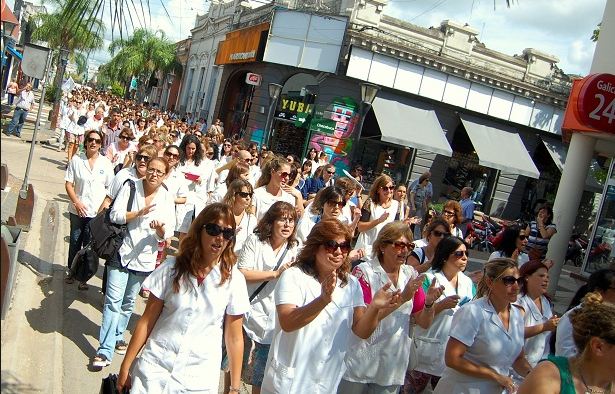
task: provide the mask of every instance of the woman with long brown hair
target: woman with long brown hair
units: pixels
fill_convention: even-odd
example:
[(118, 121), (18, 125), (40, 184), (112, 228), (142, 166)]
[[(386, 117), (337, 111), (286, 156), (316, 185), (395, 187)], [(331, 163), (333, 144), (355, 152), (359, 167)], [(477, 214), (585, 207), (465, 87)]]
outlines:
[[(117, 387), (120, 391), (130, 389), (131, 393), (178, 392), (183, 390), (218, 393), (219, 370), (222, 353), (222, 335), (224, 337), (230, 364), (231, 390), (239, 392), (243, 345), (242, 327), (243, 315), (249, 308), (245, 279), (236, 266), (236, 258), (233, 252), (235, 225), (235, 220), (231, 210), (226, 204), (216, 203), (205, 208), (194, 221), (187, 234), (181, 242), (177, 257), (171, 257), (149, 276), (146, 283), (151, 293), (145, 310), (137, 325), (120, 370)], [(139, 352), (141, 353), (130, 377), (129, 371)], [(180, 327), (184, 335), (178, 335)]]
[(365, 306), (361, 289), (357, 279), (350, 275), (350, 262), (348, 258), (352, 236), (347, 226), (334, 219), (321, 221), (314, 226), (294, 265), (282, 274), (275, 289), (277, 320), (269, 353), (261, 392), (281, 394), (322, 392), (334, 393), (342, 377), (344, 358), (348, 349), (351, 330), (360, 338), (368, 338), (377, 326), (379, 311), (383, 308), (395, 307), (399, 298), (399, 293), (387, 292), (391, 283), (378, 290), (369, 306)]

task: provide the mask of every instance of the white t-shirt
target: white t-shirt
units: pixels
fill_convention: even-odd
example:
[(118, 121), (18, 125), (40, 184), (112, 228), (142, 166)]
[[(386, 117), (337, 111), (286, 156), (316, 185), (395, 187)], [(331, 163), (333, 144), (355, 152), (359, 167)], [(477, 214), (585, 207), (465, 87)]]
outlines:
[(294, 206), (295, 204), (295, 197), (281, 189), (281, 196), (274, 196), (267, 191), (266, 186), (262, 186), (254, 190), (252, 202), (256, 209), (257, 220), (260, 220), (262, 217), (275, 202), (280, 201), (285, 201), (289, 203)]
[(370, 259), (372, 258), (372, 247), (381, 229), (387, 224), (395, 220), (395, 215), (398, 209), (399, 202), (396, 200), (391, 200), (391, 205), (386, 209), (381, 206), (376, 204), (372, 201), (370, 209), (370, 216), (369, 220), (375, 220), (381, 217), (387, 211), (389, 214), (386, 220), (372, 228), (366, 231), (360, 233), (355, 246), (355, 250), (361, 248), (365, 250), (365, 256)]

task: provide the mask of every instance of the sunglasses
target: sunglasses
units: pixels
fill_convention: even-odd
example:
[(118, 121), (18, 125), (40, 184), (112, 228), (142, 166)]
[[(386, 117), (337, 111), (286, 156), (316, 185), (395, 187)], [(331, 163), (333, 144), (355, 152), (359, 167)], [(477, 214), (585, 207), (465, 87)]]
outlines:
[(453, 211), (448, 210), (444, 210), (443, 213), (443, 215), (451, 216), (455, 214), (455, 212)]
[(286, 178), (290, 176), (290, 173), (288, 172), (277, 172), (280, 176), (282, 178)]
[(505, 286), (510, 287), (511, 287), (516, 283), (520, 286), (522, 285), (523, 279), (522, 277), (516, 278), (513, 276), (506, 276), (499, 279), (499, 280), (503, 282)]
[(231, 145), (229, 144), (223, 144), (223, 147), (229, 147), (230, 149)]
[(168, 152), (164, 154), (170, 158), (177, 159), (179, 159), (179, 154), (175, 154)]
[(457, 259), (461, 258), (465, 255), (467, 257), (469, 257), (469, 252), (466, 250), (459, 250), (461, 251), (456, 251), (452, 253)]
[(150, 159), (150, 157), (146, 155), (137, 154), (135, 157), (136, 161), (149, 161)]
[(214, 152), (206, 152), (206, 155), (209, 156), (213, 156), (214, 154)]
[(346, 202), (344, 201), (339, 201), (329, 200), (325, 203), (331, 207), (339, 207), (340, 209), (344, 207), (346, 204)]
[(227, 228), (223, 229), (217, 224), (213, 223), (209, 223), (203, 226), (203, 227), (207, 233), (208, 234), (215, 237), (222, 233), (223, 237), (225, 240), (229, 240), (233, 239), (235, 231), (232, 227)]
[(395, 188), (395, 186), (383, 186), (380, 188), (384, 191), (393, 191)]
[(518, 239), (522, 241), (527, 239), (529, 237), (526, 235), (520, 235), (519, 234)]
[(130, 137), (123, 135), (122, 135), (118, 137), (121, 139), (124, 140), (130, 140)]
[(251, 164), (252, 160), (252, 158), (247, 158), (243, 159), (247, 164)]
[(350, 242), (345, 241), (341, 243), (340, 243), (333, 241), (328, 241), (323, 244), (323, 245), (325, 249), (328, 253), (333, 253), (339, 248), (342, 253), (345, 254), (349, 252), (350, 250)]
[(99, 144), (103, 141), (101, 139), (93, 138), (87, 138), (87, 143), (94, 143)]
[(443, 236), (447, 237), (451, 235), (451, 233), (449, 232), (444, 232), (437, 230), (435, 230), (431, 233), (433, 234), (437, 237), (441, 237)]
[(335, 171), (328, 171), (326, 172), (330, 175), (334, 175), (335, 173)]
[(388, 243), (392, 244), (395, 248), (396, 250), (400, 251), (407, 247), (408, 250), (412, 250), (415, 248), (415, 244), (413, 242), (409, 243), (404, 242), (400, 241), (396, 242), (389, 241)]
[(253, 194), (254, 193), (248, 192), (239, 191), (234, 194), (238, 195), (243, 198), (249, 197), (251, 198)]

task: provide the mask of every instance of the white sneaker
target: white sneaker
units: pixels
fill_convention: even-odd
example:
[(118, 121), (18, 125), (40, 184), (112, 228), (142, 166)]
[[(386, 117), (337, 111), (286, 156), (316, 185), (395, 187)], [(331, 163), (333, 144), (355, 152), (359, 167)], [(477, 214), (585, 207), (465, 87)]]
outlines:
[(98, 355), (96, 356), (95, 356), (92, 362), (92, 366), (95, 367), (99, 368), (103, 368), (110, 365), (111, 361), (107, 359), (104, 355)]

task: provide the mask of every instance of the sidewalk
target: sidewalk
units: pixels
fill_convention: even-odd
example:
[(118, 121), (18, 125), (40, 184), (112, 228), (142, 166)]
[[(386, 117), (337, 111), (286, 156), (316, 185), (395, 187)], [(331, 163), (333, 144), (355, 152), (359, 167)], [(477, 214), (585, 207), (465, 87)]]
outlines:
[[(76, 285), (66, 285), (63, 280), (66, 271), (69, 227), (68, 212), (68, 199), (64, 187), (66, 156), (65, 152), (57, 152), (57, 141), (50, 145), (35, 144), (29, 181), (33, 186), (36, 197), (31, 230), (22, 233), (19, 245), (18, 270), (13, 302), (5, 320), (1, 321), (2, 371), (2, 392), (13, 393), (77, 394), (98, 392), (102, 377), (118, 372), (123, 357), (116, 355), (110, 366), (100, 370), (90, 368), (90, 361), (96, 350), (102, 311), (100, 288), (103, 268), (91, 279), (89, 291), (79, 292)], [(30, 145), (19, 139), (2, 135), (1, 142), (2, 163), (8, 163), (10, 173), (9, 190), (2, 191), (1, 198), (2, 221), (15, 213), (19, 190), (23, 182)], [(575, 267), (565, 266), (555, 299), (555, 309), (559, 315), (565, 311), (570, 299), (579, 285), (567, 275)], [(130, 336), (145, 307), (145, 300), (138, 297), (125, 339), (130, 341)], [(469, 270), (480, 269), (487, 256), (471, 250)], [(45, 127), (44, 135), (53, 135), (52, 131)], [(248, 386), (243, 386), (243, 392), (248, 393)]]

